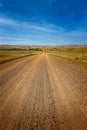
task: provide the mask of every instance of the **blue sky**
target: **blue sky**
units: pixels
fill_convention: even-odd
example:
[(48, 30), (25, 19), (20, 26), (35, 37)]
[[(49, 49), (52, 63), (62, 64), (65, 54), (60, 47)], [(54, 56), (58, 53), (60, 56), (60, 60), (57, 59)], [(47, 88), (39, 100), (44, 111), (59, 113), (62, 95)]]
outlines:
[(0, 44), (6, 44), (33, 45), (61, 45), (80, 44), (87, 44), (87, 0), (0, 0)]

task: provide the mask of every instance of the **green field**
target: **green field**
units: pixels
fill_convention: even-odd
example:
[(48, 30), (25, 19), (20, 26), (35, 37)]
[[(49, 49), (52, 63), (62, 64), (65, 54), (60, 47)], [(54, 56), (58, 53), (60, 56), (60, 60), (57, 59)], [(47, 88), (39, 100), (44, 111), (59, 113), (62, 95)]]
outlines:
[(27, 56), (33, 55), (37, 55), (41, 53), (42, 53), (42, 47), (38, 47), (24, 46), (6, 46), (0, 45), (0, 63), (2, 63), (12, 60)]
[(51, 46), (46, 48), (46, 52), (51, 55), (53, 55), (63, 58), (72, 62), (73, 63), (75, 63), (86, 68), (87, 68), (87, 45), (80, 46), (76, 45), (77, 46)]

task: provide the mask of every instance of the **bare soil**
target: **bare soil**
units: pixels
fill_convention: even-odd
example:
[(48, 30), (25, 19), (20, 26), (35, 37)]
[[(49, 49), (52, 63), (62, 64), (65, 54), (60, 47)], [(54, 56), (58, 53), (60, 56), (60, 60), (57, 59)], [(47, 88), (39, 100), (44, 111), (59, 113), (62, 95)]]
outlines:
[(16, 61), (11, 61), (0, 65), (0, 130), (87, 130), (87, 70), (79, 67), (64, 60), (56, 57), (48, 55), (44, 53), (38, 56), (33, 56), (15, 60)]

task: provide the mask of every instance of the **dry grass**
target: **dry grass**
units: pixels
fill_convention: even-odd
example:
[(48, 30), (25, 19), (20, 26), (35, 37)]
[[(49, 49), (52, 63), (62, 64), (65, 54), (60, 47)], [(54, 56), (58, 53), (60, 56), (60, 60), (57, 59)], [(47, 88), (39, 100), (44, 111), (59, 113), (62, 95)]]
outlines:
[(51, 45), (51, 47), (47, 47), (46, 50), (48, 54), (49, 52), (49, 54), (57, 56), (63, 58), (72, 62), (73, 63), (79, 64), (79, 65), (84, 67), (87, 68), (87, 46), (85, 45), (83, 46), (56, 46), (52, 47)]
[(27, 56), (34, 55), (36, 55), (42, 53), (42, 48), (40, 47), (36, 47), (22, 46), (0, 46), (0, 63), (6, 62), (12, 60)]

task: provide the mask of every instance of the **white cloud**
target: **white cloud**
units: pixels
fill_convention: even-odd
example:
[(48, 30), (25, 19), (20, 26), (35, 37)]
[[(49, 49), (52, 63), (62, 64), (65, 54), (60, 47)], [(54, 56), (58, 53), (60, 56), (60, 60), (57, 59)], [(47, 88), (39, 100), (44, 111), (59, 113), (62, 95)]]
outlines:
[(52, 32), (52, 30), (43, 26), (31, 25), (26, 25), (26, 27), (33, 29), (42, 31), (47, 32)]
[(74, 30), (66, 33), (66, 35), (68, 35), (70, 37), (85, 37), (86, 36), (87, 38), (87, 31), (86, 31), (83, 29), (78, 30), (80, 29), (76, 30)]
[(4, 18), (0, 17), (0, 24), (4, 24), (13, 25), (17, 25), (15, 21), (11, 19)]
[(0, 17), (0, 24), (3, 24), (11, 26), (15, 28), (22, 28), (34, 30), (38, 31), (47, 32), (57, 32), (55, 31), (60, 32), (64, 31), (64, 29), (62, 27), (53, 25), (54, 24), (48, 24), (46, 23), (41, 25), (37, 24), (39, 25), (33, 23), (25, 22), (27, 23), (23, 22), (19, 22), (12, 19)]
[[(3, 42), (8, 41), (16, 43), (18, 42), (23, 43), (34, 43), (41, 44), (39, 43), (46, 44), (44, 43), (53, 44), (67, 44), (80, 43), (84, 42), (85, 44), (87, 41), (87, 31), (83, 30), (85, 29), (80, 29), (68, 31), (63, 28), (62, 27), (51, 24), (48, 24), (43, 22), (42, 26), (41, 24), (37, 24), (26, 22), (27, 23), (23, 22), (19, 22), (12, 19), (4, 18), (0, 17), (0, 24), (3, 25), (1, 24), (7, 25), (12, 27), (11, 29), (14, 33), (11, 34), (11, 32), (7, 33), (9, 31), (4, 28), (1, 28), (1, 33), (0, 35), (4, 37), (1, 37), (0, 44), (3, 40)], [(14, 29), (18, 28), (17, 29), (17, 30)]]
[(11, 19), (5, 18), (0, 17), (0, 24), (4, 24), (12, 26), (21, 27), (22, 28), (33, 29), (46, 32), (51, 32), (52, 30), (48, 27), (47, 27), (40, 25), (35, 25), (30, 23), (16, 22), (16, 21)]

